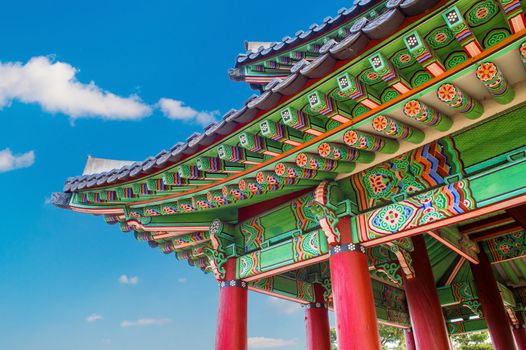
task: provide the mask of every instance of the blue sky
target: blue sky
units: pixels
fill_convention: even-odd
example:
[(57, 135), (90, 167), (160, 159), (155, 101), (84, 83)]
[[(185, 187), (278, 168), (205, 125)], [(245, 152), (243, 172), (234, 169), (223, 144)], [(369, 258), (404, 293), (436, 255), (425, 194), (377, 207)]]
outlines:
[[(1, 206), (3, 223), (0, 238), (0, 349), (19, 350), (189, 349), (204, 350), (213, 348), (217, 307), (217, 287), (213, 278), (176, 260), (173, 255), (166, 256), (103, 222), (102, 218), (56, 209), (47, 202), (51, 192), (60, 190), (66, 177), (81, 174), (87, 154), (116, 159), (141, 160), (184, 139), (216, 116), (241, 105), (253, 92), (247, 86), (228, 80), (227, 69), (233, 65), (235, 55), (243, 49), (243, 40), (273, 41), (302, 29), (352, 3), (341, 1), (322, 2), (310, 0), (283, 4), (239, 1), (181, 2), (167, 1), (33, 1), (5, 2), (0, 13), (0, 28), (3, 44), (0, 53), (0, 176), (3, 185)], [(276, 339), (277, 348), (287, 350), (305, 349), (303, 312), (292, 304), (249, 293), (249, 336)]]

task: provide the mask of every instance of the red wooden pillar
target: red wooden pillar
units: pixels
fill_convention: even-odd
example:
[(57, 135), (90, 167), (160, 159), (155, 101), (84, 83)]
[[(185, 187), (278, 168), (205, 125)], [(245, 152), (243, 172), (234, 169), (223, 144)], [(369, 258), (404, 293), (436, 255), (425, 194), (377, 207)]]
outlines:
[(349, 243), (351, 235), (350, 222), (348, 216), (340, 219), (338, 226), (341, 236), (341, 244), (330, 247), (330, 265), (334, 306), (337, 323), (338, 350), (380, 350), (380, 339), (378, 329), (374, 299), (367, 261), (364, 248), (358, 244)]
[(414, 251), (411, 253), (412, 261), (412, 265), (415, 271), (415, 277), (412, 279), (404, 279), (404, 285), (416, 346), (419, 349), (435, 349), (445, 350), (450, 349), (450, 344), (448, 335), (442, 310), (438, 296), (434, 279), (425, 244), (424, 237), (421, 235), (412, 238), (414, 247)]
[(516, 325), (512, 326), (512, 330), (513, 334), (516, 344), (518, 350), (526, 350), (526, 326), (523, 324), (518, 324), (520, 325)]
[(489, 260), (483, 250), (479, 254), (479, 264), (470, 263), (483, 313), (494, 346), (496, 350), (514, 350), (516, 348), (509, 322), (497, 284), (496, 280), (493, 274)]
[(407, 350), (417, 350), (417, 349), (413, 332), (411, 328), (406, 328), (408, 329), (404, 329), (404, 336)]
[(220, 282), (220, 294), (218, 318), (216, 336), (216, 350), (247, 350), (247, 283), (240, 280), (236, 280), (236, 262), (234, 258), (230, 258), (225, 265), (226, 271), (225, 279)]
[(305, 316), (306, 334), (307, 350), (329, 350), (331, 349), (329, 320), (328, 309), (323, 296), (324, 294), (324, 290), (322, 286), (316, 283), (314, 287), (315, 290), (316, 302), (305, 306)]

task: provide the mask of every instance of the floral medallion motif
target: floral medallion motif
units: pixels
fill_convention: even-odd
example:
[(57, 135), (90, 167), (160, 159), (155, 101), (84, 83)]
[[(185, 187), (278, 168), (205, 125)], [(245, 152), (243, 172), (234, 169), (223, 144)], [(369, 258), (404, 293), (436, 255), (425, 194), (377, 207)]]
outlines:
[(422, 107), (419, 101), (415, 100), (409, 100), (404, 107), (404, 112), (407, 116), (411, 117), (415, 117), (419, 115), (422, 111)]
[(442, 84), (437, 91), (437, 95), (440, 100), (447, 103), (451, 103), (455, 98), (457, 94), (457, 91), (454, 85), (445, 83), (447, 84)]
[(490, 81), (495, 78), (498, 72), (497, 68), (494, 63), (490, 62), (484, 62), (478, 66), (477, 71), (476, 69), (476, 74), (479, 80), (486, 82)]

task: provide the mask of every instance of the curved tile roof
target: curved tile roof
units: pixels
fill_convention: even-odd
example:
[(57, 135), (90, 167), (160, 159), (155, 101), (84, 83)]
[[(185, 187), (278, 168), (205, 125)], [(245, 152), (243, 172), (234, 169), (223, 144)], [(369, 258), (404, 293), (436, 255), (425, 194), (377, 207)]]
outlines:
[[(347, 60), (357, 57), (369, 43), (372, 37), (379, 39), (387, 38), (399, 29), (408, 12), (415, 16), (422, 13), (436, 4), (439, 0), (389, 0), (391, 9), (366, 25), (359, 25), (360, 29), (347, 35), (342, 41), (338, 42), (332, 40), (326, 43), (323, 48), (323, 54), (313, 61), (301, 60), (293, 66), (289, 75), (283, 79), (275, 79), (266, 85), (261, 95), (251, 95), (240, 109), (228, 111), (220, 120), (205, 127), (203, 133), (194, 133), (184, 142), (177, 142), (169, 151), (164, 150), (154, 156), (142, 161), (101, 173), (67, 178), (64, 188), (64, 192), (71, 192), (121, 183), (142, 177), (173, 165), (179, 161), (212, 144), (219, 141), (234, 130), (252, 121), (259, 112), (270, 110), (277, 105), (283, 96), (291, 96), (301, 91), (310, 79), (320, 78), (330, 71), (338, 61)], [(350, 15), (358, 13), (360, 8), (364, 8), (371, 5), (374, 1), (362, 0), (350, 10), (342, 11), (339, 18), (346, 13)], [(326, 20), (323, 25), (328, 25), (332, 21)], [(337, 20), (332, 19), (333, 24)]]
[[(369, 39), (374, 40), (384, 38), (384, 32), (399, 26), (406, 17), (418, 15), (437, 4), (440, 0), (386, 0), (385, 9), (379, 16), (372, 20), (366, 19), (365, 12), (383, 1), (373, 0), (355, 1), (354, 7), (340, 9), (336, 18), (326, 17), (321, 25), (312, 24), (307, 31), (298, 31), (294, 37), (285, 37), (279, 42), (271, 43), (268, 48), (260, 47), (256, 52), (250, 51), (237, 56), (235, 67), (229, 70), (229, 75), (231, 79), (243, 82), (246, 76), (243, 67), (253, 64), (261, 64), (263, 60), (267, 60), (286, 53), (312, 42), (350, 22), (356, 20), (352, 27), (346, 30), (348, 34), (364, 33)], [(247, 75), (253, 78), (262, 78), (265, 82), (265, 75), (261, 76)], [(321, 48), (314, 56), (324, 55)], [(249, 82), (257, 86), (262, 82)], [(328, 41), (334, 40), (328, 37), (324, 39)], [(364, 15), (363, 17), (356, 19), (359, 15)], [(379, 28), (378, 23), (384, 24)]]
[(250, 51), (238, 55), (236, 59), (236, 68), (263, 58), (269, 56), (277, 54), (308, 42), (313, 39), (318, 37), (329, 31), (334, 29), (347, 22), (353, 19), (364, 11), (381, 2), (377, 0), (357, 0), (351, 8), (341, 8), (335, 17), (325, 17), (321, 24), (314, 23), (310, 25), (308, 30), (305, 31), (301, 30), (297, 31), (293, 37), (285, 36), (280, 41), (271, 43), (267, 49), (262, 46), (256, 52)]

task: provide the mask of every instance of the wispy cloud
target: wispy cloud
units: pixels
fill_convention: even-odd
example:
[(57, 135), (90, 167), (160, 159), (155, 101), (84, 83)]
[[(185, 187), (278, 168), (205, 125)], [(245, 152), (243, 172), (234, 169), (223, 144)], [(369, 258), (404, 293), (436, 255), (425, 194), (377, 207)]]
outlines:
[(187, 278), (183, 277), (179, 278), (178, 277), (178, 282), (183, 284), (186, 283), (187, 283)]
[(48, 57), (39, 56), (31, 58), (27, 63), (17, 62), (0, 62), (0, 109), (10, 104), (14, 99), (24, 103), (36, 103), (45, 111), (54, 113), (58, 112), (63, 113), (73, 118), (90, 117), (100, 117), (105, 119), (122, 120), (129, 120), (140, 119), (151, 114), (151, 107), (143, 103), (137, 95), (122, 97), (100, 88), (92, 81), (88, 83), (82, 83), (77, 80), (76, 76), (79, 70), (68, 63), (53, 61)]
[(124, 328), (140, 326), (158, 326), (166, 324), (171, 322), (173, 321), (167, 318), (142, 318), (133, 321), (125, 320), (120, 323), (121, 327)]
[(93, 313), (85, 318), (86, 322), (91, 323), (93, 323), (99, 321), (103, 319), (103, 316), (99, 314), (95, 313)]
[(276, 312), (287, 315), (291, 315), (301, 310), (301, 305), (297, 303), (290, 301), (274, 297), (270, 297), (267, 301), (267, 302)]
[(289, 340), (272, 338), (262, 337), (252, 337), (248, 338), (248, 348), (276, 348), (288, 346), (292, 346), (296, 345), (296, 340)]
[[(35, 156), (34, 151), (30, 151), (22, 154), (13, 154), (11, 150), (8, 148), (0, 151), (0, 173), (14, 170), (22, 168), (26, 168), (32, 166), (35, 160)], [(1, 85), (1, 79), (0, 82)]]
[(220, 112), (216, 111), (199, 111), (189, 106), (185, 106), (183, 101), (167, 98), (161, 98), (158, 103), (158, 105), (163, 114), (169, 118), (174, 120), (178, 120), (190, 123), (195, 123), (204, 126), (206, 126), (212, 122), (215, 121)]
[(135, 285), (139, 283), (139, 278), (136, 276), (129, 276), (125, 274), (122, 274), (118, 279), (119, 283), (128, 285)]

